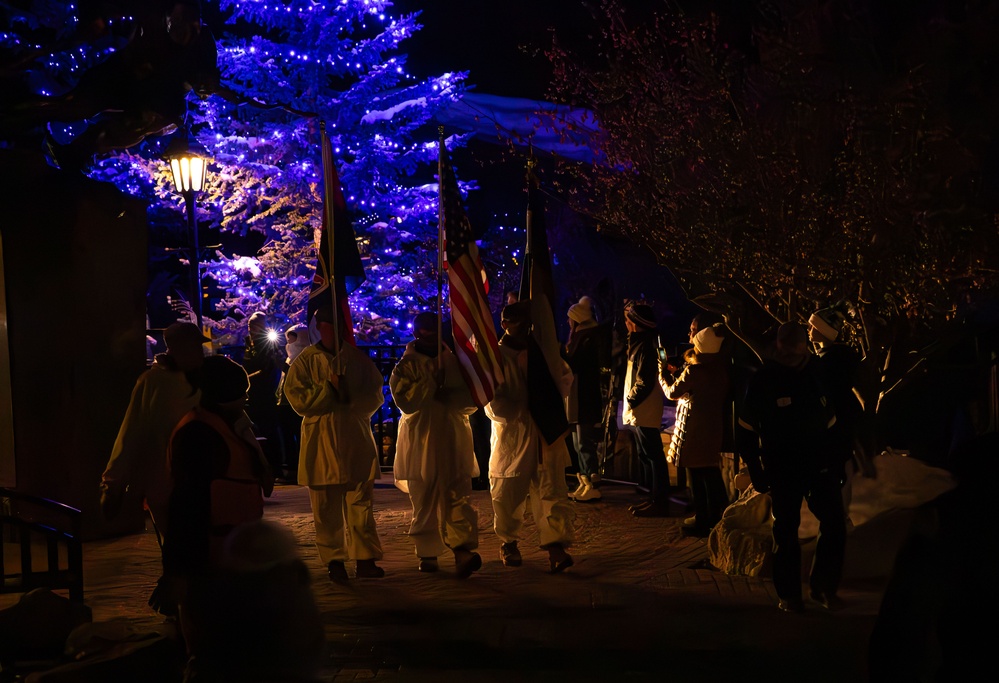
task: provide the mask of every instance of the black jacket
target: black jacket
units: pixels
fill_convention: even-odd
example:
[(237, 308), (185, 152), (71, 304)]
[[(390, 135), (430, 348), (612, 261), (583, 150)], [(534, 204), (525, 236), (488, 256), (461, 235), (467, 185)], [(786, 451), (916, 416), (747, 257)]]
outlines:
[(603, 401), (601, 389), (601, 368), (609, 366), (609, 329), (601, 324), (578, 330), (572, 340), (565, 348), (564, 357), (574, 374), (577, 406), (576, 422), (580, 424), (598, 424), (603, 418)]
[(835, 422), (835, 415), (823, 384), (817, 362), (813, 356), (803, 366), (793, 367), (769, 360), (751, 380), (739, 420), (740, 452), (746, 463), (755, 487), (760, 491), (768, 488), (765, 484), (779, 480), (806, 481), (830, 466), (829, 430)]

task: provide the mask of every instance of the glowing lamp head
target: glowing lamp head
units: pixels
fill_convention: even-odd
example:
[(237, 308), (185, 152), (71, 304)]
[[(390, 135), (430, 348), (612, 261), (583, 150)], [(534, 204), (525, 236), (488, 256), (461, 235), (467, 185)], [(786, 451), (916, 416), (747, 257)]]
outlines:
[(276, 343), (279, 338), (279, 331), (272, 329), (268, 329), (266, 332), (266, 337), (269, 342)]
[(198, 192), (202, 190), (204, 182), (205, 160), (199, 157), (182, 157), (170, 159), (170, 163), (175, 185), (180, 192)]
[(207, 165), (210, 160), (208, 153), (195, 139), (182, 132), (176, 136), (169, 146), (163, 157), (170, 163), (175, 189), (179, 193), (200, 192), (204, 187), (206, 177)]

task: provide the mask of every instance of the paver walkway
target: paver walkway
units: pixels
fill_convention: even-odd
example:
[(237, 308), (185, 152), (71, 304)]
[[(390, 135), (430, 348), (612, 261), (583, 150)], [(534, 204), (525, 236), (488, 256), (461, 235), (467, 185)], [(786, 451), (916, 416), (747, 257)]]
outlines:
[[(322, 612), (331, 653), (327, 680), (472, 681), (686, 681), (757, 680), (866, 681), (866, 646), (883, 590), (887, 545), (854, 532), (848, 550), (854, 557), (841, 593), (847, 607), (832, 613), (811, 606), (802, 616), (780, 613), (770, 579), (726, 575), (708, 566), (706, 540), (683, 537), (677, 525), (682, 517), (636, 519), (626, 509), (636, 498), (631, 486), (604, 484), (602, 501), (576, 505), (578, 543), (571, 549), (576, 564), (563, 575), (551, 576), (530, 521), (522, 544), (524, 567), (510, 569), (500, 564), (488, 492), (472, 493), (479, 513), (481, 570), (466, 581), (454, 579), (451, 558), (441, 558), (441, 572), (421, 575), (407, 534), (410, 512), (409, 499), (383, 478), (375, 489), (376, 518), (385, 553), (385, 579), (352, 580), (348, 587), (330, 583), (313, 547), (313, 526), (306, 488), (280, 485), (265, 505), (265, 517), (289, 526), (313, 575), (315, 595)], [(124, 629), (145, 632), (169, 628), (145, 604), (152, 585), (160, 572), (158, 550), (153, 533), (85, 543), (86, 599), (96, 622), (113, 621)]]

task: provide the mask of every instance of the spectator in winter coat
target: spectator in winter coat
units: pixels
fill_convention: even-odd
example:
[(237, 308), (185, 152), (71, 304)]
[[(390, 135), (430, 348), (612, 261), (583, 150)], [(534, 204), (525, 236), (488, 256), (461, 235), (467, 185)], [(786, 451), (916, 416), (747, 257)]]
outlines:
[(210, 576), (191, 584), (181, 618), (181, 625), (190, 656), (185, 670), (185, 681), (254, 681), (274, 683), (319, 683), (327, 654), (323, 622), (312, 590), (309, 568), (299, 556), (296, 538), (286, 526), (262, 520), (241, 525), (226, 537), (221, 560)]
[(262, 518), (264, 493), (270, 494), (273, 479), (268, 465), (245, 416), (244, 409), (249, 382), (245, 369), (225, 356), (213, 356), (206, 359), (199, 377), (200, 405), (193, 408), (178, 422), (171, 439), (168, 454), (173, 486), (169, 500), (171, 524), (165, 537), (163, 554), (165, 573), (175, 581), (187, 582), (207, 576), (217, 565), (226, 535), (238, 525)]
[(683, 411), (678, 407), (678, 417), (671, 444), (671, 451), (676, 453), (676, 467), (688, 469), (695, 514), (683, 522), (683, 532), (704, 537), (719, 520), (729, 501), (720, 470), (726, 403), (729, 397), (729, 371), (727, 355), (721, 352), (726, 329), (721, 325), (701, 328), (692, 338), (694, 348), (686, 354), (687, 364), (677, 378), (667, 368), (665, 362), (660, 361), (660, 383), (667, 399), (686, 403)]
[(818, 365), (837, 419), (830, 436), (838, 455), (839, 476), (842, 483), (846, 481), (846, 466), (852, 459), (859, 426), (863, 415), (863, 409), (854, 391), (854, 386), (861, 359), (859, 353), (852, 347), (839, 341), (848, 309), (844, 302), (832, 307), (816, 311), (809, 318), (809, 338), (816, 350)]
[(568, 341), (564, 348), (563, 356), (573, 372), (573, 381), (567, 401), (567, 414), (570, 425), (574, 426), (572, 434), (575, 448), (579, 458), (578, 488), (569, 495), (575, 500), (582, 502), (599, 499), (601, 495), (596, 485), (600, 478), (597, 446), (601, 436), (600, 432), (603, 415), (603, 403), (600, 381), (601, 368), (609, 363), (608, 359), (610, 342), (607, 329), (598, 325), (593, 313), (591, 298), (585, 296), (569, 308), (567, 314), (570, 329)]
[(625, 309), (625, 322), (628, 333), (628, 358), (624, 389), (625, 406), (622, 415), (624, 424), (630, 426), (635, 433), (637, 452), (640, 465), (645, 471), (644, 480), (650, 484), (650, 496), (648, 500), (631, 508), (634, 515), (641, 517), (664, 517), (669, 515), (669, 473), (662, 441), (661, 432), (664, 398), (659, 382), (658, 359), (658, 337), (654, 312), (650, 306), (632, 301)]
[(371, 417), (384, 402), (382, 374), (367, 354), (342, 338), (336, 339), (335, 313), (331, 307), (319, 309), (315, 317), (321, 341), (303, 351), (289, 368), (284, 386), (285, 394), (294, 410), (303, 417), (298, 476), (299, 483), (308, 486), (316, 530), (316, 545), (332, 581), (343, 584), (349, 580), (345, 560), (355, 559), (357, 578), (378, 578), (384, 576), (384, 570), (375, 564), (383, 553), (373, 514), (374, 479), (380, 476), (378, 453), (370, 423)]
[(809, 582), (811, 598), (827, 609), (837, 602), (837, 591), (842, 572), (846, 535), (846, 520), (838, 476), (829, 447), (830, 430), (836, 419), (827, 399), (820, 373), (808, 348), (807, 331), (799, 324), (787, 323), (779, 327), (775, 354), (751, 380), (739, 424), (739, 448), (748, 468), (754, 488), (760, 493), (769, 492), (772, 500), (774, 553), (773, 558), (773, 579), (781, 611), (801, 612), (804, 608), (801, 592), (801, 551), (798, 538), (802, 498), (819, 522), (819, 535)]
[(469, 420), (476, 407), (456, 357), (439, 339), (436, 314), (427, 312), (416, 315), (413, 326), (414, 340), (410, 342), (389, 378), (394, 401), (402, 414), (399, 425), (394, 471), (397, 486), (409, 494), (414, 510), (409, 534), (415, 545), (421, 572), (438, 571), (438, 557), (447, 547), (453, 551), (457, 577), (466, 578), (481, 567), (481, 557), (473, 551), (478, 547), (478, 516), (470, 501), (472, 477), (478, 475)]
[(274, 472), (280, 474), (282, 470), (282, 442), (278, 406), (278, 389), (284, 364), (284, 356), (278, 344), (278, 334), (269, 328), (266, 315), (258, 311), (249, 316), (247, 323), (247, 334), (242, 364), (251, 379), (246, 412), (253, 422), (256, 433), (263, 438), (263, 449)]

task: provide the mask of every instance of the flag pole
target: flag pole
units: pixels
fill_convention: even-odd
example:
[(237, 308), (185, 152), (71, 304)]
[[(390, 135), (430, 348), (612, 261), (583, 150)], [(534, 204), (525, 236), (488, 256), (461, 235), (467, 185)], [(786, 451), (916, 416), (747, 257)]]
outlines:
[(531, 274), (531, 268), (533, 256), (531, 248), (532, 240), (532, 208), (530, 200), (532, 182), (534, 178), (533, 169), (536, 163), (532, 151), (526, 163), (527, 172), (525, 177), (527, 188), (528, 198), (525, 223), (526, 239), (521, 282), (519, 296), (521, 300), (532, 297), (531, 289), (533, 285)]
[(340, 308), (334, 274), (334, 212), (333, 208), (334, 198), (334, 191), (329, 170), (333, 162), (331, 145), (328, 137), (325, 120), (320, 121), (323, 166), (324, 174), (324, 210), (326, 222), (327, 242), (328, 248), (327, 275), (333, 309), (334, 339), (334, 353), (336, 354), (335, 369), (338, 376), (343, 374), (341, 347)]
[(445, 227), (444, 194), (444, 161), (445, 146), (444, 127), (439, 125), (438, 194), (438, 251), (437, 274), (437, 332), (438, 346), (437, 361), (438, 381), (439, 385), (443, 386), (443, 361), (440, 347), (443, 342), (442, 329), (442, 309)]

